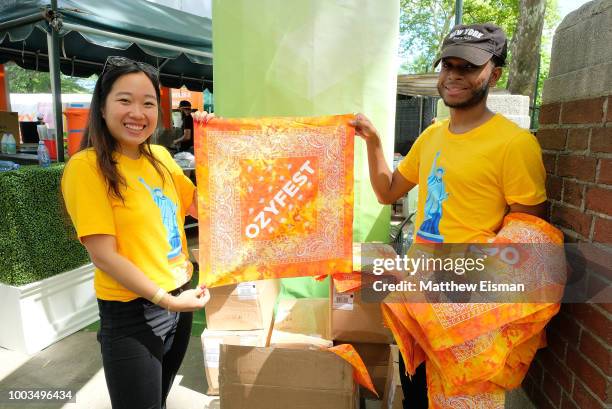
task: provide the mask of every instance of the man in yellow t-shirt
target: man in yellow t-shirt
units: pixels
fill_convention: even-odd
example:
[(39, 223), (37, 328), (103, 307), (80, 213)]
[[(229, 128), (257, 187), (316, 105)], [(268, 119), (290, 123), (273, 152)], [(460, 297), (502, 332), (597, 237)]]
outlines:
[(419, 198), (416, 222), (416, 242), (462, 243), (481, 242), (494, 236), (501, 226), (501, 222), (509, 207), (516, 204), (531, 206), (538, 205), (546, 200), (544, 185), (545, 179), (545, 170), (542, 163), (540, 147), (534, 136), (499, 114), (495, 114), (484, 123), (464, 133), (455, 133), (449, 129), (449, 120), (438, 122), (428, 128), (419, 137), (406, 157), (398, 166), (398, 174), (408, 182), (418, 185)]
[[(501, 115), (492, 112), (485, 106), (489, 88), (495, 86), (501, 75), (507, 52), (507, 40), (502, 30), (494, 24), (456, 25), (444, 40), (441, 53), (434, 65), (442, 64), (437, 86), (444, 103), (450, 108), (450, 119), (433, 124), (420, 135), (406, 157), (392, 174), (385, 161), (379, 136), (374, 126), (364, 115), (358, 114), (353, 124), (357, 133), (366, 141), (371, 183), (379, 201), (384, 204), (392, 204), (418, 184), (419, 197), (416, 221), (415, 242), (458, 243), (482, 242), (495, 236), (508, 212), (528, 213), (540, 217), (545, 216), (545, 172), (538, 143), (530, 133), (520, 128)], [(400, 368), (405, 396), (410, 396), (410, 408), (426, 408), (428, 404), (424, 365), (418, 368), (411, 382), (405, 375), (401, 359)]]

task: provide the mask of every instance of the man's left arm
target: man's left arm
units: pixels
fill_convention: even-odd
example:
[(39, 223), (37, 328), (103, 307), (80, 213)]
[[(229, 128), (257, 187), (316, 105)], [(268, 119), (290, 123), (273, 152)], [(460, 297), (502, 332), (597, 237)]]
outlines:
[(509, 213), (525, 213), (536, 216), (542, 219), (547, 219), (547, 205), (546, 207), (547, 202), (546, 201), (536, 205), (524, 205), (516, 203), (509, 206)]

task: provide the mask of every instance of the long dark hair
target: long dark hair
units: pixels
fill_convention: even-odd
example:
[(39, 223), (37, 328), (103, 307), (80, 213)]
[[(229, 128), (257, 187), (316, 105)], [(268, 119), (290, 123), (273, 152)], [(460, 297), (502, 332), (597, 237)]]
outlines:
[[(117, 149), (117, 142), (110, 132), (102, 115), (102, 110), (114, 83), (124, 75), (142, 72), (149, 78), (155, 88), (158, 110), (158, 116), (157, 127), (154, 132), (160, 128), (161, 121), (160, 92), (158, 77), (138, 63), (133, 61), (133, 64), (127, 64), (119, 66), (111, 66), (104, 70), (96, 82), (90, 107), (88, 121), (81, 144), (80, 150), (91, 148), (95, 150), (97, 157), (97, 163), (100, 170), (107, 182), (109, 193), (124, 201), (123, 196), (120, 191), (120, 185), (126, 186), (125, 178), (118, 172), (117, 161), (113, 158), (113, 154)], [(165, 177), (162, 168), (169, 172), (165, 165), (155, 158), (150, 147), (150, 136), (139, 147), (140, 153), (146, 157), (159, 174), (165, 183)]]

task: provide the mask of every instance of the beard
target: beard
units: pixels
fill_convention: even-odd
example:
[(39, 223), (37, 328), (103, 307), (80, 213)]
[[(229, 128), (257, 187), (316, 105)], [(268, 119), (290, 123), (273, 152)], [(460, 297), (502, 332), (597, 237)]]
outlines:
[[(447, 101), (446, 99), (442, 98), (445, 105), (450, 108), (459, 109), (465, 109), (470, 108), (481, 103), (481, 101), (487, 97), (489, 90), (489, 81), (486, 81), (481, 88), (474, 91), (472, 91), (472, 95), (467, 99), (463, 101), (452, 103)], [(438, 91), (440, 95), (443, 95), (442, 90), (442, 86), (438, 84)]]

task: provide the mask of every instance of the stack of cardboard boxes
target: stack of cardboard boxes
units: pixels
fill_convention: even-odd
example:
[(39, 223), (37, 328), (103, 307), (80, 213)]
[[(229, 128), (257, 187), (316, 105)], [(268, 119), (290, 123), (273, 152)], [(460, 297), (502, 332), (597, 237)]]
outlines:
[(264, 346), (267, 334), (266, 328), (268, 328), (272, 319), (274, 306), (279, 290), (279, 280), (261, 280), (263, 281), (248, 282), (209, 289), (212, 297), (205, 308), (207, 328), (203, 332), (201, 337), (204, 359), (204, 365), (208, 388), (207, 395), (219, 395), (219, 381), (220, 345)]
[[(330, 298), (284, 299), (277, 301), (280, 285), (279, 280), (266, 280), (210, 289), (212, 298), (206, 307), (207, 329), (201, 334), (209, 396), (220, 394), (223, 408), (238, 408), (303, 407), (339, 409), (359, 409), (359, 397), (379, 399), (386, 397), (391, 405), (396, 397), (393, 371), (397, 372), (397, 359), (393, 358), (392, 335), (383, 324), (380, 304), (364, 301), (359, 290), (348, 293), (338, 293), (330, 279)], [(324, 349), (343, 342), (353, 345), (366, 365), (379, 396), (355, 385), (352, 376), (352, 367), (342, 359)]]
[[(348, 363), (336, 355), (324, 350), (334, 345), (329, 338), (329, 299), (279, 299), (275, 315), (267, 307), (273, 299), (260, 299), (259, 304), (265, 306), (263, 310), (264, 322), (270, 317), (270, 328), (266, 330), (232, 331), (218, 331), (223, 338), (211, 348), (211, 335), (215, 335), (215, 331), (205, 330), (202, 338), (206, 357), (210, 350), (216, 359), (217, 344), (219, 349), (218, 388), (223, 409), (311, 408), (332, 409), (359, 409), (358, 389), (353, 379), (353, 369)], [(210, 385), (215, 381), (209, 377), (215, 374), (210, 370), (206, 370)], [(272, 293), (263, 291), (260, 296), (270, 297)]]

